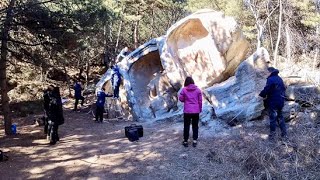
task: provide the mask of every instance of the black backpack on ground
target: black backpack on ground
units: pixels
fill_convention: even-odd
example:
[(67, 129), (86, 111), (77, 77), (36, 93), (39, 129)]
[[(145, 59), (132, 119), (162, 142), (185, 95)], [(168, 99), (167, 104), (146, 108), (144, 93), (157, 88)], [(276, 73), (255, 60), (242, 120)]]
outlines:
[(127, 133), (129, 129), (137, 129), (138, 131), (138, 133), (139, 137), (143, 137), (143, 126), (141, 125), (131, 124), (130, 126), (126, 126), (125, 129), (125, 136), (128, 137), (128, 133)]
[(129, 129), (127, 133), (128, 136), (126, 137), (130, 140), (129, 141), (133, 142), (139, 140), (139, 136), (138, 131), (137, 129)]
[(129, 140), (130, 141), (134, 141), (139, 140), (139, 137), (143, 137), (143, 129), (142, 125), (131, 124), (130, 126), (126, 126), (125, 129), (125, 135)]

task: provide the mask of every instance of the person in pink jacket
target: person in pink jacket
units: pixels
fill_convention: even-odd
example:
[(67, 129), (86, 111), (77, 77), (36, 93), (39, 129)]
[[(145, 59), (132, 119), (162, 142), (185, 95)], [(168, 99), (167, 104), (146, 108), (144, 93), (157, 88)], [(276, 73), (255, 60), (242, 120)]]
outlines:
[(200, 89), (194, 84), (194, 79), (193, 81), (192, 77), (187, 77), (184, 83), (184, 87), (181, 92), (179, 96), (179, 100), (184, 103), (184, 138), (183, 145), (188, 148), (188, 143), (190, 127), (191, 121), (192, 123), (193, 139), (193, 146), (195, 147), (197, 146), (198, 132), (199, 113), (202, 112), (202, 93)]

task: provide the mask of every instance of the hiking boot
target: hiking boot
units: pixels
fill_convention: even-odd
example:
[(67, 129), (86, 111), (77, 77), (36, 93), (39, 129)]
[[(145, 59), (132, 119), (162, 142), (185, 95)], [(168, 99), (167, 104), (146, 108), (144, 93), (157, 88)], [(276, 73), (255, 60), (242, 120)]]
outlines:
[(197, 145), (197, 140), (193, 140), (193, 147), (196, 147)]
[(183, 141), (183, 143), (182, 143), (184, 147), (188, 147), (188, 142), (187, 141)]
[(50, 141), (49, 145), (50, 144), (51, 145), (55, 145), (56, 143), (56, 141)]

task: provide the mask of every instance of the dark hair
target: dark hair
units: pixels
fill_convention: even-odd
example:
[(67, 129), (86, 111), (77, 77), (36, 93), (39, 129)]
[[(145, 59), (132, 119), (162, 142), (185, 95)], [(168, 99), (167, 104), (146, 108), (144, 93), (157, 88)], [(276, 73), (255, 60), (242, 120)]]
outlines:
[(189, 77), (186, 77), (184, 84), (184, 86), (187, 86), (191, 84), (194, 84), (194, 79), (193, 81), (192, 77), (188, 76)]
[(268, 67), (267, 70), (271, 73), (277, 70), (273, 67)]
[(105, 88), (104, 87), (100, 88), (104, 91), (105, 91)]
[(57, 97), (60, 97), (60, 88), (58, 87), (54, 87), (53, 92)]

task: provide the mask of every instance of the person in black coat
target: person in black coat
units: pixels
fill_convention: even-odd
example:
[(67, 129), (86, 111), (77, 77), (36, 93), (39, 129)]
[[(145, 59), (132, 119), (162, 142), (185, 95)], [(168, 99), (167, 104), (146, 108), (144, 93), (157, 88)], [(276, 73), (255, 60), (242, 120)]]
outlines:
[(48, 134), (48, 129), (49, 115), (49, 111), (51, 96), (51, 94), (54, 88), (54, 86), (50, 85), (49, 85), (47, 89), (44, 90), (43, 95), (43, 105), (45, 114), (44, 119), (44, 133), (47, 134)]
[(49, 122), (48, 133), (51, 146), (52, 145), (56, 144), (56, 142), (60, 140), (59, 138), (58, 131), (59, 125), (65, 124), (64, 123), (64, 119), (63, 114), (62, 103), (60, 94), (59, 87), (54, 87), (50, 97), (49, 112)]
[(279, 70), (276, 69), (272, 67), (269, 67), (268, 70), (270, 73), (269, 77), (267, 78), (267, 82), (265, 88), (260, 92), (259, 96), (266, 98), (266, 103), (268, 110), (270, 122), (270, 132), (269, 139), (272, 140), (274, 139), (276, 132), (277, 120), (278, 122), (281, 130), (281, 134), (282, 138), (287, 138), (286, 124), (285, 123), (284, 118), (282, 114), (282, 110), (284, 106), (285, 96), (285, 91), (286, 89), (282, 79), (279, 75), (278, 77)]

